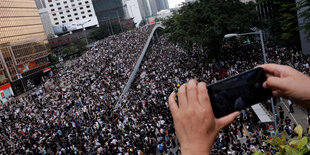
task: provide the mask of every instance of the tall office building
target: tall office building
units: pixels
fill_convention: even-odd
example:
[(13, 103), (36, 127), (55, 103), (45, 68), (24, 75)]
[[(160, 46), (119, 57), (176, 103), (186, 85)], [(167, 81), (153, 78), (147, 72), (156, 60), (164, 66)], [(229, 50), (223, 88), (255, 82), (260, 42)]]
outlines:
[(80, 29), (84, 29), (88, 27), (97, 26), (99, 25), (95, 11), (93, 5), (92, 0), (44, 0), (46, 9), (47, 9), (52, 25), (55, 34), (62, 34), (74, 31)]
[(169, 9), (169, 5), (168, 0), (156, 0), (158, 12), (162, 10), (166, 10)]
[(185, 0), (186, 3), (191, 2), (197, 1), (195, 0)]
[(124, 12), (122, 0), (93, 0), (95, 12), (97, 16), (99, 22), (102, 22), (108, 20), (123, 20), (125, 15)]
[(138, 27), (139, 23), (143, 20), (147, 20), (148, 21), (151, 19), (149, 18), (154, 18), (157, 14), (158, 11), (157, 4), (156, 0), (125, 0), (122, 2), (126, 4), (123, 5), (127, 6), (124, 8), (127, 9), (128, 14), (129, 18), (132, 18)]
[(34, 0), (1, 0), (0, 3), (0, 97), (0, 101), (5, 101), (10, 96), (14, 94), (19, 94), (34, 87), (35, 85), (40, 83), (43, 72), (49, 70), (49, 62), (47, 57), (50, 53), (46, 47), (47, 41), (46, 35)]
[[(304, 29), (301, 29), (299, 33), (300, 33), (301, 46), (302, 50), (303, 53), (306, 54), (310, 55), (310, 42), (308, 38), (307, 34), (306, 34)], [(304, 24), (304, 19), (300, 17), (299, 16), (298, 21), (299, 26), (305, 25)], [(297, 12), (299, 13), (301, 13), (305, 11), (308, 11), (306, 10), (310, 8), (302, 8), (302, 9)], [(301, 0), (296, 0), (296, 4), (297, 3)]]
[(53, 28), (49, 14), (48, 10), (46, 6), (45, 0), (35, 0), (39, 13), (39, 15), (40, 15), (43, 26), (48, 39), (54, 38), (55, 36), (53, 29)]

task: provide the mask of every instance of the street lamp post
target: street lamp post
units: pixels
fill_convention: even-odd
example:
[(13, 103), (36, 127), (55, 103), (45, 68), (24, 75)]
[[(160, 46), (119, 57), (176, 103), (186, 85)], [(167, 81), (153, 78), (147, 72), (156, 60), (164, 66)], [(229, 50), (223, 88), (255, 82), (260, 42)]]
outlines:
[[(260, 37), (262, 49), (263, 56), (264, 60), (264, 64), (267, 64), (267, 60), (266, 56), (264, 43), (262, 30), (258, 30), (260, 31), (246, 33), (238, 34), (227, 34), (223, 37), (226, 38), (228, 38), (241, 36), (250, 35), (260, 35)], [(277, 129), (277, 125), (276, 118), (275, 109), (274, 105), (273, 98), (271, 98), (272, 110), (275, 121), (274, 119), (275, 129), (276, 131)]]
[(78, 26), (82, 26), (85, 39), (86, 39), (87, 47), (89, 44), (88, 39), (86, 33), (85, 34), (85, 29), (84, 25), (89, 22), (91, 21), (91, 19), (83, 23), (79, 24), (76, 25)]
[(120, 26), (121, 32), (123, 32), (122, 23), (121, 25), (120, 17), (117, 9), (116, 11), (118, 20)]

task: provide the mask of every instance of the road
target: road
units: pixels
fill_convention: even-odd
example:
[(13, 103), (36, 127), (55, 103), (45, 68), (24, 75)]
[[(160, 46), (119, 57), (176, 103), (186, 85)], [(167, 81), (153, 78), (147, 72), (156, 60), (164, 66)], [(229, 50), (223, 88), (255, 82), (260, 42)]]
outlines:
[(299, 124), (303, 127), (304, 133), (309, 126), (307, 119), (307, 113), (306, 109), (303, 108), (295, 104), (293, 104), (294, 113), (289, 113), (289, 105), (287, 101), (283, 99), (283, 105), (279, 103), (277, 105), (275, 108), (277, 111), (278, 112), (278, 105), (282, 105), (282, 107), (284, 111), (284, 117), (289, 116), (289, 117), (292, 121), (291, 120), (291, 125), (296, 124), (298, 125)]

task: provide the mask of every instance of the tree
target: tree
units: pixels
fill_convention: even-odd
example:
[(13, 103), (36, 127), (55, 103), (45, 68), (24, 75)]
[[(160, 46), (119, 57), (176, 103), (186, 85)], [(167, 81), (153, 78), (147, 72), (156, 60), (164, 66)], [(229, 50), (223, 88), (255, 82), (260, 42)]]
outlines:
[(274, 42), (274, 43), (279, 45), (291, 47), (295, 46), (298, 47), (300, 46), (299, 31), (297, 15), (297, 12), (295, 0), (259, 0), (257, 4), (259, 9), (265, 11), (260, 11), (259, 15), (260, 23), (262, 23), (261, 28), (265, 30), (269, 35), (267, 39), (268, 40)]
[[(303, 130), (301, 125), (299, 125), (294, 128), (294, 133), (298, 136), (290, 139), (289, 138), (284, 130), (280, 135), (278, 135), (278, 131), (276, 131), (275, 136), (265, 141), (266, 142), (270, 144), (277, 155), (288, 155), (286, 154), (293, 155), (300, 155), (309, 154), (310, 152), (310, 139), (308, 135), (310, 135), (310, 130), (305, 134), (303, 136)], [(256, 152), (258, 153), (254, 153), (254, 155), (262, 155), (265, 153), (260, 152)]]
[[(94, 29), (91, 34), (90, 38), (95, 40), (99, 40), (107, 37), (113, 34), (118, 34), (122, 32), (121, 26), (118, 22), (114, 22), (106, 21), (104, 23), (100, 24), (100, 26)], [(124, 27), (123, 30), (125, 29)]]
[(205, 51), (207, 51), (209, 56), (214, 57), (220, 54), (221, 49), (224, 35), (228, 33), (239, 33), (246, 32), (250, 31), (250, 28), (257, 25), (257, 12), (255, 8), (255, 4), (251, 2), (249, 3), (243, 3), (238, 0), (202, 0), (192, 3), (184, 3), (180, 10), (173, 12), (173, 15), (162, 23), (166, 26), (165, 32), (169, 34), (169, 40), (174, 43), (176, 43), (183, 48), (191, 52), (194, 46), (201, 48)]
[(307, 35), (308, 39), (310, 39), (310, 0), (300, 0), (297, 4), (297, 8), (300, 12), (299, 15), (299, 17), (303, 18), (303, 23), (301, 23), (301, 28), (305, 30), (305, 32)]

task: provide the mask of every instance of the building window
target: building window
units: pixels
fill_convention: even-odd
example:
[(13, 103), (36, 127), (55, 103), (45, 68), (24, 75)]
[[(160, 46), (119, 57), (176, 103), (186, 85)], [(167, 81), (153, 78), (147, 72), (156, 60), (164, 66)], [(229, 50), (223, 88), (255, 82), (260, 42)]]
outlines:
[(65, 11), (68, 13), (70, 13), (70, 10)]
[(89, 4), (87, 7), (86, 5), (86, 8), (90, 8)]
[(63, 14), (63, 12), (58, 13), (61, 14)]
[(94, 15), (90, 14), (89, 13), (89, 17), (92, 17)]
[(84, 14), (86, 12), (82, 11), (81, 14)]
[(54, 18), (54, 20), (57, 20), (59, 18)]
[(66, 23), (66, 21), (62, 21), (62, 23)]
[(55, 14), (51, 14), (54, 16), (56, 16), (56, 13), (53, 13)]
[(83, 7), (80, 7), (80, 10), (83, 10)]
[(51, 9), (52, 12), (56, 10), (55, 9)]
[(53, 7), (53, 4), (48, 5), (51, 7)]
[(58, 21), (57, 23), (56, 21), (55, 25), (59, 25)]
[(86, 1), (85, 0), (85, 4), (88, 4), (90, 2)]
[(92, 10), (88, 10), (89, 14), (91, 11)]
[(73, 11), (77, 11), (77, 9), (73, 9)]
[(64, 19), (64, 16), (61, 16), (61, 19)]
[(75, 16), (79, 15), (77, 14), (79, 13), (74, 13)]
[(72, 4), (72, 7), (75, 7), (75, 4)]
[(78, 5), (82, 5), (81, 1), (79, 4), (78, 2)]
[(57, 3), (57, 5), (60, 5), (60, 3)]
[(65, 6), (65, 8), (68, 8), (68, 6)]
[(58, 10), (61, 10), (61, 7), (58, 7)]
[(64, 1), (64, 4), (67, 4), (67, 1)]
[(77, 17), (76, 20), (79, 20), (79, 17)]
[(74, 0), (70, 0), (70, 2), (74, 2)]
[(73, 19), (69, 19), (69, 22), (73, 21), (71, 20)]
[(82, 17), (83, 19), (87, 17), (85, 16)]
[(53, 0), (48, 0), (49, 3), (53, 2), (51, 1)]
[(70, 13), (68, 16), (67, 14), (67, 17), (71, 17)]

